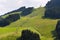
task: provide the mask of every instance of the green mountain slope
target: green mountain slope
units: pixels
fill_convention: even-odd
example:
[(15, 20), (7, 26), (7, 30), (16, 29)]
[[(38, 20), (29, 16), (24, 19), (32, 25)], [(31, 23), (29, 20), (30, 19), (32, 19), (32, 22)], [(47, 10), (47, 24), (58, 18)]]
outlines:
[[(14, 32), (13, 34), (14, 34), (13, 36), (14, 36), (14, 37), (12, 37), (8, 39), (11, 39), (11, 40), (16, 40), (17, 37), (20, 37), (18, 35), (20, 35), (21, 36), (21, 31), (24, 30), (28, 29), (39, 34), (41, 36), (41, 40), (54, 40), (54, 37), (53, 37), (54, 35), (53, 35), (53, 31), (55, 30), (56, 27), (56, 24), (57, 24), (57, 20), (54, 20), (54, 19), (47, 19), (47, 18), (45, 19), (43, 17), (44, 16), (45, 8), (37, 8), (37, 9), (33, 9), (33, 11), (29, 14), (25, 16), (21, 16), (20, 14), (23, 12), (14, 12), (9, 14), (6, 14), (6, 15), (1, 16), (4, 19), (10, 15), (12, 15), (12, 14), (19, 14), (20, 15), (20, 19), (19, 19), (13, 22), (8, 21), (11, 23), (8, 25), (3, 27), (0, 27), (0, 30), (1, 30), (0, 35), (3, 35), (4, 34), (5, 35), (7, 33), (9, 34), (10, 33)], [(11, 36), (12, 34), (11, 35), (7, 35), (6, 37), (2, 37), (1, 40), (8, 40), (7, 36)], [(15, 34), (17, 34), (15, 35)], [(15, 37), (15, 36), (17, 36)], [(28, 11), (27, 11), (28, 12)], [(4, 39), (3, 39), (4, 38)]]

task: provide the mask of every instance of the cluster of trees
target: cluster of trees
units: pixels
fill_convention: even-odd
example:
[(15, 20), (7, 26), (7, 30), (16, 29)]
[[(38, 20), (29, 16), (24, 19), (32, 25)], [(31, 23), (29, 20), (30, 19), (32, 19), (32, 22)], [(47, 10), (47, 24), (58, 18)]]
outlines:
[(18, 14), (14, 14), (10, 15), (5, 18), (0, 17), (0, 27), (2, 27), (6, 26), (15, 21), (19, 19), (20, 19), (20, 15)]
[(25, 11), (24, 9), (20, 15), (23, 16), (29, 15), (33, 10), (33, 7), (28, 7), (30, 8), (26, 8)]
[[(13, 22), (18, 20), (19, 18), (20, 20), (20, 16), (24, 16), (28, 15), (33, 11), (33, 7), (25, 8), (26, 7), (22, 7), (18, 9), (7, 13), (6, 14), (1, 16), (0, 19), (0, 27), (3, 27), (8, 25)], [(2, 18), (2, 16), (7, 16), (5, 15), (10, 15), (5, 18)], [(15, 13), (15, 12), (19, 12), (20, 13)], [(21, 10), (21, 14), (20, 12)]]
[(25, 16), (29, 14), (33, 11), (33, 10), (35, 8), (31, 7), (26, 8), (24, 5), (23, 7), (20, 7), (20, 8), (7, 13), (4, 15), (10, 14), (16, 12), (22, 12), (20, 14), (21, 16)]
[(31, 32), (30, 30), (23, 30), (22, 32), (22, 36), (17, 39), (18, 40), (40, 40), (40, 38), (39, 34)]

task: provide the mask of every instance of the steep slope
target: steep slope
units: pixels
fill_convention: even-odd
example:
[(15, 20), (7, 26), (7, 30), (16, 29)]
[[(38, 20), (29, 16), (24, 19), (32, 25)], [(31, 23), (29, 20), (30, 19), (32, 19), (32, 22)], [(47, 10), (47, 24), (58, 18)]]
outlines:
[[(33, 32), (37, 32), (41, 36), (41, 40), (54, 40), (54, 37), (53, 36), (54, 36), (53, 33), (56, 27), (56, 24), (57, 24), (57, 20), (54, 20), (54, 19), (53, 20), (52, 19), (45, 19), (43, 17), (45, 12), (45, 8), (37, 8), (37, 9), (34, 9), (31, 7), (31, 8), (28, 8), (21, 12), (19, 10), (18, 12), (15, 12), (14, 10), (13, 14), (11, 13), (1, 16), (3, 19), (6, 19), (7, 18), (8, 19), (9, 17), (8, 16), (10, 15), (19, 14), (20, 15), (20, 19), (19, 19), (13, 22), (11, 20), (15, 18), (13, 18), (8, 20), (9, 23), (11, 23), (8, 25), (1, 28), (0, 30), (2, 31), (2, 30), (6, 30), (6, 31), (0, 32), (0, 33), (2, 33), (3, 36), (3, 32), (4, 32), (4, 34), (6, 34), (6, 32), (8, 32), (9, 33), (8, 31), (10, 30), (11, 33), (12, 31), (15, 32), (16, 34), (18, 34), (18, 35), (16, 35), (17, 37), (18, 35), (22, 35), (18, 33), (21, 33), (22, 30), (26, 30), (26, 29), (32, 30)], [(23, 15), (23, 16), (21, 15), (22, 13), (25, 14), (26, 12), (28, 12), (27, 15)], [(9, 39), (13, 39), (13, 38), (9, 38)], [(6, 29), (3, 29), (3, 28), (6, 28)], [(6, 38), (6, 40), (9, 40)], [(4, 40), (4, 39), (1, 39), (1, 40)], [(30, 11), (28, 12), (28, 10)], [(11, 30), (11, 28), (13, 29)], [(7, 29), (9, 30), (7, 31)], [(27, 10), (27, 11), (26, 10)], [(29, 14), (28, 14), (29, 13)], [(7, 18), (8, 17), (8, 18)], [(16, 17), (15, 17), (16, 18)], [(10, 21), (9, 21), (10, 20)], [(11, 22), (10, 21), (11, 21)], [(9, 29), (8, 28), (9, 28)], [(14, 29), (15, 28), (15, 29)], [(1, 29), (2, 29), (2, 30)], [(14, 31), (13, 30), (14, 30)], [(16, 32), (17, 32), (17, 33)], [(54, 33), (55, 34), (55, 33)], [(16, 39), (16, 38), (15, 38)]]

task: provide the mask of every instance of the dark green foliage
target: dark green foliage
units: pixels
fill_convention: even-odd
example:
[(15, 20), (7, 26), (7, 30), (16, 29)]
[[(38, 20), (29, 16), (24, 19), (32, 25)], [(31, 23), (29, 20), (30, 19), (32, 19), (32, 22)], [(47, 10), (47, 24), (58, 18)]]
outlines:
[(0, 20), (0, 27), (7, 26), (5, 25), (9, 25), (9, 22), (7, 20), (3, 19), (4, 20)]
[(57, 38), (60, 39), (60, 20), (59, 20), (56, 27)]
[(4, 19), (7, 20), (9, 22), (13, 22), (19, 19), (20, 19), (20, 15), (18, 14), (14, 14), (10, 15)]
[(30, 8), (26, 8), (23, 12), (22, 10), (21, 16), (25, 16), (29, 14), (33, 11), (33, 7), (28, 7)]
[(23, 30), (22, 32), (22, 36), (16, 40), (40, 40), (40, 38), (38, 34), (36, 33), (34, 33), (29, 30)]
[(18, 20), (19, 18), (20, 20), (20, 15), (18, 14), (14, 14), (7, 16), (5, 19), (1, 19), (0, 22), (0, 27), (3, 27), (8, 25), (13, 22)]

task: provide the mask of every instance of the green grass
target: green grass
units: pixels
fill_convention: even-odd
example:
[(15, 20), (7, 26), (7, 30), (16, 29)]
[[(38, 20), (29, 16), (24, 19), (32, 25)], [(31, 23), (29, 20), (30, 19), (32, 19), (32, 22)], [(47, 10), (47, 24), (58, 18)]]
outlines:
[[(43, 19), (42, 17), (44, 16), (45, 8), (37, 8), (37, 9), (34, 9), (34, 11), (30, 14), (26, 16), (23, 17), (21, 16), (21, 18), (18, 21), (11, 23), (10, 25), (6, 26), (6, 27), (0, 28), (0, 35), (6, 34), (7, 33), (15, 32), (17, 35), (15, 35), (13, 37), (11, 36), (12, 34), (11, 35), (7, 35), (11, 37), (8, 37), (6, 36), (6, 37), (1, 38), (1, 40), (16, 40), (16, 38), (18, 38), (18, 37), (21, 36), (21, 32), (22, 32), (22, 30), (27, 30), (27, 29), (37, 33), (41, 36), (41, 40), (54, 40), (54, 37), (52, 37), (53, 36), (52, 31), (54, 31), (56, 27), (56, 24), (57, 24), (57, 20), (54, 20), (54, 19)], [(7, 15), (3, 16), (4, 18), (7, 17)], [(16, 33), (17, 31), (18, 33)], [(18, 36), (18, 35), (20, 35)], [(16, 12), (15, 12), (16, 13)], [(18, 12), (19, 13), (19, 12)]]
[(6, 28), (0, 28), (0, 35), (7, 33), (16, 31), (16, 28), (10, 28), (4, 27)]

